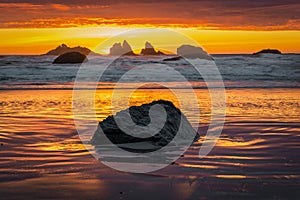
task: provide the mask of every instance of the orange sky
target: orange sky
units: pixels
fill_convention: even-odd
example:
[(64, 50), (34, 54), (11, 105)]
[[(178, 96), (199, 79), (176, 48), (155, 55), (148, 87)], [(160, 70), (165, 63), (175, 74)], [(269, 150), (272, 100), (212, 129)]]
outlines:
[[(262, 0), (258, 2), (254, 2), (243, 0), (217, 0), (213, 1), (205, 0), (194, 1), (190, 0), (182, 0), (174, 2), (170, 0), (134, 1), (105, 1), (97, 2), (88, 0), (83, 3), (66, 0), (42, 1), (33, 0), (29, 1), (13, 0), (8, 3), (0, 3), (0, 35), (2, 39), (0, 46), (0, 54), (39, 54), (44, 53), (62, 43), (72, 46), (85, 46), (92, 49), (106, 39), (130, 29), (149, 27), (170, 27), (194, 39), (210, 53), (251, 53), (266, 48), (275, 48), (287, 53), (300, 53), (300, 2), (292, 0), (283, 1), (269, 0)], [(128, 40), (136, 48), (142, 48), (144, 41)], [(160, 42), (164, 42), (164, 36)]]
[[(3, 40), (0, 44), (0, 54), (41, 54), (45, 53), (49, 50), (54, 48), (60, 44), (64, 43), (70, 46), (79, 46), (77, 45), (88, 47), (91, 49), (95, 48), (98, 44), (111, 37), (127, 30), (133, 29), (133, 27), (109, 27), (93, 27), (71, 28), (54, 28), (0, 29), (0, 36)], [(300, 52), (300, 31), (261, 31), (229, 30), (198, 30), (194, 28), (178, 28), (173, 30), (175, 30), (185, 34), (195, 40), (205, 49), (210, 53), (252, 53), (265, 48), (275, 48), (287, 53), (295, 53)], [(143, 47), (145, 40), (137, 40), (129, 38), (126, 38), (133, 48), (137, 48), (138, 49)], [(168, 36), (161, 38), (161, 42), (165, 42)], [(176, 52), (174, 47), (166, 50)], [(157, 47), (159, 45), (159, 41), (152, 44)], [(123, 38), (114, 42), (122, 42)], [(108, 51), (97, 52), (99, 53), (108, 53)], [(179, 41), (178, 45), (185, 43)]]

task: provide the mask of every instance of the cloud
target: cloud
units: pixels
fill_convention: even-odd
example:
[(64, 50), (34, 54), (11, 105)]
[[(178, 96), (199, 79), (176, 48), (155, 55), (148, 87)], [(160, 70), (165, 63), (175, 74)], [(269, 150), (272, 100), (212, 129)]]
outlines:
[(58, 10), (63, 11), (69, 10), (71, 8), (69, 6), (61, 4), (51, 4), (52, 7)]
[(43, 4), (36, 0), (28, 1), (15, 0), (11, 1), (0, 1), (0, 28), (31, 27), (69, 27), (118, 24), (116, 25), (142, 25), (147, 24), (155, 26), (181, 26), (179, 27), (192, 26), (208, 29), (221, 29), (274, 30), (300, 30), (300, 2), (291, 0), (282, 1), (270, 0), (253, 1), (245, 0), (202, 0), (198, 1), (192, 0), (184, 0), (178, 1), (164, 0), (118, 1), (120, 0), (95, 2), (90, 0), (82, 2), (65, 0), (43, 1)]

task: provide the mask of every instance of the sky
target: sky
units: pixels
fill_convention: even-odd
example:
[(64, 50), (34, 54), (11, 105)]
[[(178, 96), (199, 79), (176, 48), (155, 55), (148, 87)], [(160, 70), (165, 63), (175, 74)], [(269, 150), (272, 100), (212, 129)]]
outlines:
[[(177, 1), (171, 0), (122, 0), (88, 1), (54, 0), (18, 0), (4, 1), (0, 0), (0, 36), (2, 40), (0, 47), (0, 54), (39, 54), (44, 53), (62, 43), (72, 46), (85, 46), (92, 49), (105, 40), (125, 31), (138, 28), (153, 27), (170, 28), (185, 34), (195, 40), (210, 53), (251, 53), (266, 48), (276, 48), (287, 53), (300, 53), (300, 0), (262, 0), (258, 1), (242, 0), (181, 0)], [(137, 46), (143, 47), (143, 42), (131, 41)]]

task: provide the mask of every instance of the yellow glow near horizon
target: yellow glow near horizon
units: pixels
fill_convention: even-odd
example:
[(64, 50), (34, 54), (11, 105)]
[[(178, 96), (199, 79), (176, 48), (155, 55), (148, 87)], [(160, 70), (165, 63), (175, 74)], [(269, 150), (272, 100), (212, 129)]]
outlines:
[[(93, 50), (98, 44), (111, 37), (132, 29), (137, 27), (125, 26), (101, 26), (99, 27), (65, 28), (34, 28), (4, 29), (0, 29), (0, 36), (2, 40), (0, 44), (0, 54), (4, 55), (9, 54), (42, 54), (55, 47), (63, 43), (67, 44), (69, 46), (84, 46)], [(278, 49), (285, 53), (300, 53), (300, 31), (257, 31), (235, 30), (201, 30), (194, 28), (174, 28), (174, 30), (178, 31), (190, 37), (195, 40), (209, 53), (251, 53), (266, 48), (273, 48)], [(128, 42), (132, 45), (133, 49), (139, 49), (143, 47), (145, 39), (131, 38), (127, 38)], [(159, 42), (166, 45), (168, 41), (172, 41), (166, 36), (162, 36), (153, 44), (156, 48)], [(164, 49), (170, 51), (175, 51), (175, 46), (173, 45), (168, 49)], [(109, 49), (107, 49), (97, 53), (107, 54)], [(178, 43), (184, 43), (184, 41), (178, 41)]]

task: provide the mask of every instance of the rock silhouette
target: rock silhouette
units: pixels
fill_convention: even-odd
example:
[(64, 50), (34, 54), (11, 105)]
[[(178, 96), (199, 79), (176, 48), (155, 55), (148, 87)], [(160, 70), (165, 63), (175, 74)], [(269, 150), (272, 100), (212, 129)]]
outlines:
[(114, 45), (110, 48), (110, 52), (109, 55), (114, 56), (134, 56), (136, 55), (132, 50), (131, 46), (129, 44), (126, 40), (124, 40), (122, 46), (121, 43), (117, 43), (113, 44)]
[(282, 54), (279, 50), (275, 49), (264, 49), (258, 52), (253, 53), (253, 55), (266, 54)]
[(82, 63), (87, 61), (87, 57), (85, 55), (78, 52), (67, 52), (69, 53), (65, 53), (57, 57), (53, 62), (53, 64), (67, 64)]
[(197, 58), (209, 60), (213, 60), (213, 58), (205, 51), (200, 47), (189, 45), (181, 45), (181, 46), (177, 48), (177, 55), (188, 59), (195, 59)]
[(177, 61), (183, 59), (183, 57), (179, 56), (174, 56), (176, 57), (166, 58), (162, 60), (164, 61)]
[(165, 55), (163, 52), (159, 51), (155, 51), (154, 47), (150, 44), (152, 43), (146, 42), (145, 44), (145, 48), (141, 50), (141, 54), (144, 55)]
[[(144, 104), (140, 106), (133, 106), (125, 110), (119, 112), (114, 116), (110, 116), (101, 122), (99, 124), (98, 128), (94, 134), (90, 144), (95, 145), (100, 145), (103, 140), (104, 134), (113, 143), (120, 147), (129, 151), (136, 152), (150, 152), (161, 148), (169, 144), (177, 134), (180, 139), (185, 140), (195, 141), (199, 138), (197, 134), (182, 112), (174, 106), (172, 102), (167, 101), (163, 100), (157, 100), (159, 101), (154, 101), (148, 104)], [(115, 119), (121, 120), (125, 117), (131, 117), (123, 114), (129, 111), (133, 122), (138, 125), (146, 127), (150, 123), (150, 119), (149, 114), (150, 107), (157, 104), (161, 106), (165, 109), (166, 115), (166, 120), (162, 128), (154, 135), (149, 135), (149, 137), (135, 137), (122, 131), (118, 126)], [(127, 144), (132, 143), (131, 148), (126, 148), (123, 144)], [(147, 131), (142, 133), (134, 133), (138, 135), (141, 134), (147, 134)], [(161, 113), (157, 113), (158, 119)], [(128, 130), (132, 130), (132, 128), (128, 126)], [(134, 143), (138, 144), (135, 147)], [(149, 126), (149, 133), (151, 128)]]
[(59, 46), (52, 50), (51, 50), (44, 55), (61, 55), (65, 53), (72, 52), (77, 52), (87, 56), (88, 55), (98, 55), (98, 54), (85, 47), (79, 47), (81, 46), (73, 47), (69, 47), (65, 44), (63, 44)]

